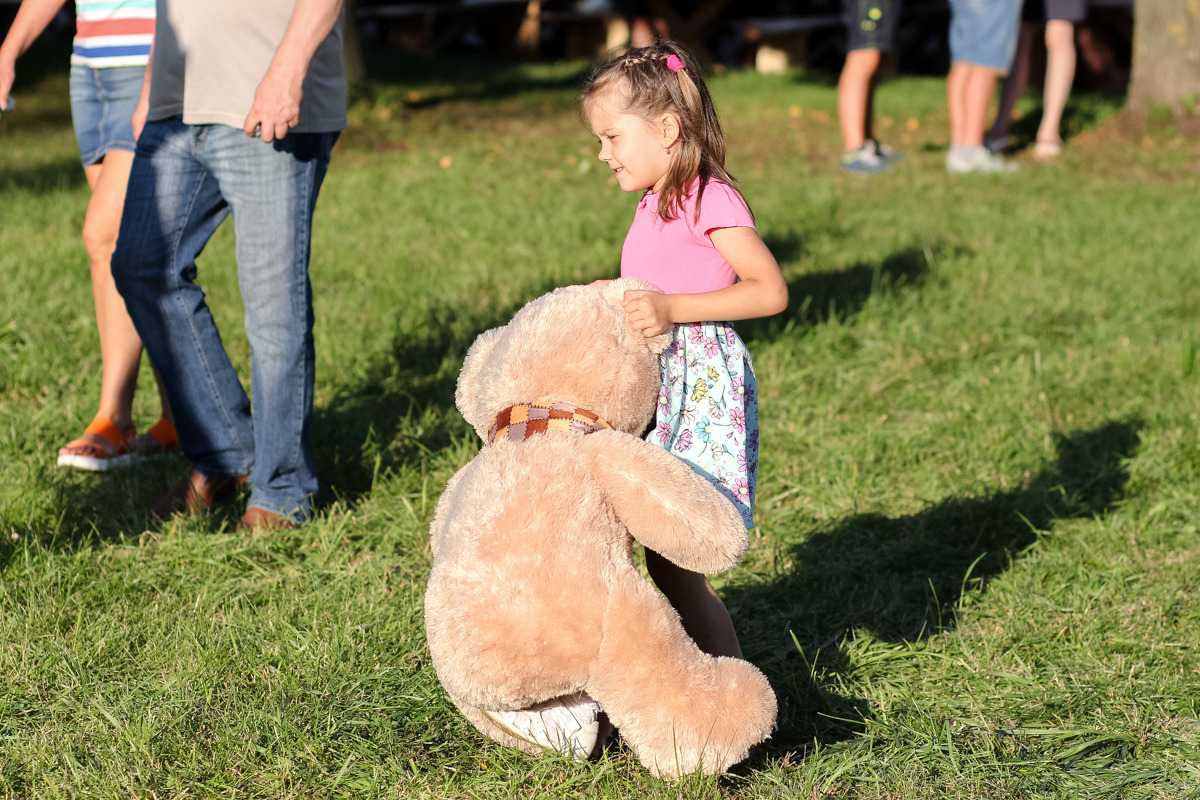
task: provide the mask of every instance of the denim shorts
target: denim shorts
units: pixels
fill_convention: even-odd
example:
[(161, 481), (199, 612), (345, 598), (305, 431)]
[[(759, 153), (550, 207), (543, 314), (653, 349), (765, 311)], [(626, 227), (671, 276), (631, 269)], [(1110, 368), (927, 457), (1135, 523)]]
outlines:
[(110, 149), (134, 152), (136, 144), (131, 119), (141, 92), (145, 73), (145, 67), (117, 67), (98, 69), (72, 64), (70, 72), (70, 96), (73, 122), (83, 164), (87, 166), (99, 162)]
[(1022, 0), (950, 0), (951, 18), (949, 33), (949, 44), (952, 63), (965, 63), (985, 67), (1001, 74), (1008, 74), (1016, 48)]

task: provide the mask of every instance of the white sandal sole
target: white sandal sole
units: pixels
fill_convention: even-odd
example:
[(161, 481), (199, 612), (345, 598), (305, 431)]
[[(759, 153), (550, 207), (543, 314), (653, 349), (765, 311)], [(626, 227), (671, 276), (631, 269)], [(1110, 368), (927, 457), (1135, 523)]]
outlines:
[(128, 453), (108, 458), (98, 458), (90, 457), (79, 454), (59, 454), (57, 462), (58, 467), (66, 467), (89, 471), (106, 471), (110, 469), (127, 466), (143, 459), (137, 453)]

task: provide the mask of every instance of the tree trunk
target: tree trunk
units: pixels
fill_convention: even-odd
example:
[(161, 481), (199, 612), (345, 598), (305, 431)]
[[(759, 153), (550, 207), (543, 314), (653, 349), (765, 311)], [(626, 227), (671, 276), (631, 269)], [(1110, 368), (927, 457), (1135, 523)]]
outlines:
[(1136, 0), (1132, 73), (1128, 97), (1128, 109), (1135, 113), (1144, 114), (1152, 108), (1165, 106), (1177, 111), (1185, 107), (1194, 108), (1200, 95), (1200, 0)]

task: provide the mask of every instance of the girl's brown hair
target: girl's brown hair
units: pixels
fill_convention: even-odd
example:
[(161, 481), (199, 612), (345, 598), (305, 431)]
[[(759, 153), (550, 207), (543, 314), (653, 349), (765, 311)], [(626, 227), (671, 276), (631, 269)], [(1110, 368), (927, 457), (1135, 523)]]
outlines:
[[(709, 180), (714, 179), (733, 187), (736, 181), (725, 169), (726, 146), (722, 130), (710, 95), (701, 77), (699, 66), (691, 54), (674, 42), (659, 40), (647, 47), (631, 48), (596, 65), (587, 77), (582, 93), (581, 111), (585, 119), (590, 106), (601, 94), (610, 97), (622, 113), (636, 114), (649, 122), (663, 113), (674, 113), (679, 121), (679, 137), (672, 146), (675, 150), (666, 174), (660, 195), (657, 212), (665, 220), (675, 219), (697, 176), (699, 180), (695, 215), (698, 220), (704, 189)], [(673, 57), (679, 60), (671, 64), (683, 67), (673, 71), (667, 62)]]

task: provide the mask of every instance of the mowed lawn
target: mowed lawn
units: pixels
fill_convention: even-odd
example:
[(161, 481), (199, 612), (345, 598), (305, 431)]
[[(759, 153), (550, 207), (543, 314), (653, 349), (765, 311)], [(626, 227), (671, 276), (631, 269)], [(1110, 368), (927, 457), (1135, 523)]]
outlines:
[[(880, 87), (880, 137), (909, 155), (890, 174), (863, 181), (839, 172), (834, 89), (826, 76), (723, 74), (710, 83), (730, 139), (730, 163), (791, 286), (792, 306), (780, 317), (740, 325), (757, 361), (764, 441), (756, 525), (744, 563), (714, 580), (732, 613), (747, 656), (767, 673), (780, 698), (779, 732), (726, 777), (660, 783), (621, 748), (588, 765), (522, 755), (487, 742), (460, 717), (439, 687), (424, 644), (422, 594), (430, 562), (426, 531), (440, 490), (479, 445), (453, 406), (454, 380), (472, 338), (551, 287), (613, 276), (636, 200), (612, 184), (573, 108), (580, 64), (520, 67), (474, 60), (382, 59), (339, 144), (318, 208), (313, 258), (318, 372), (314, 449), (322, 481), (317, 519), (304, 530), (255, 538), (231, 532), (242, 509), (233, 503), (206, 517), (153, 522), (146, 506), (188, 469), (173, 457), (107, 475), (58, 470), (54, 453), (90, 420), (101, 376), (86, 258), (78, 237), (88, 194), (70, 130), (64, 54), (52, 50), (17, 88), (17, 109), (0, 123), (0, 798), (531, 798), (1184, 798), (1200, 796), (1200, 209), (1200, 154), (1195, 121), (1134, 123), (1119, 116), (1121, 98), (1074, 97), (1063, 159), (1006, 176), (948, 176), (942, 168), (948, 127), (941, 79), (901, 78)], [(228, 225), (200, 256), (200, 277), (235, 363), (250, 377)], [(158, 416), (148, 367), (135, 406), (142, 428)], [(1017, 131), (1028, 138), (1038, 113), (1031, 93)]]

